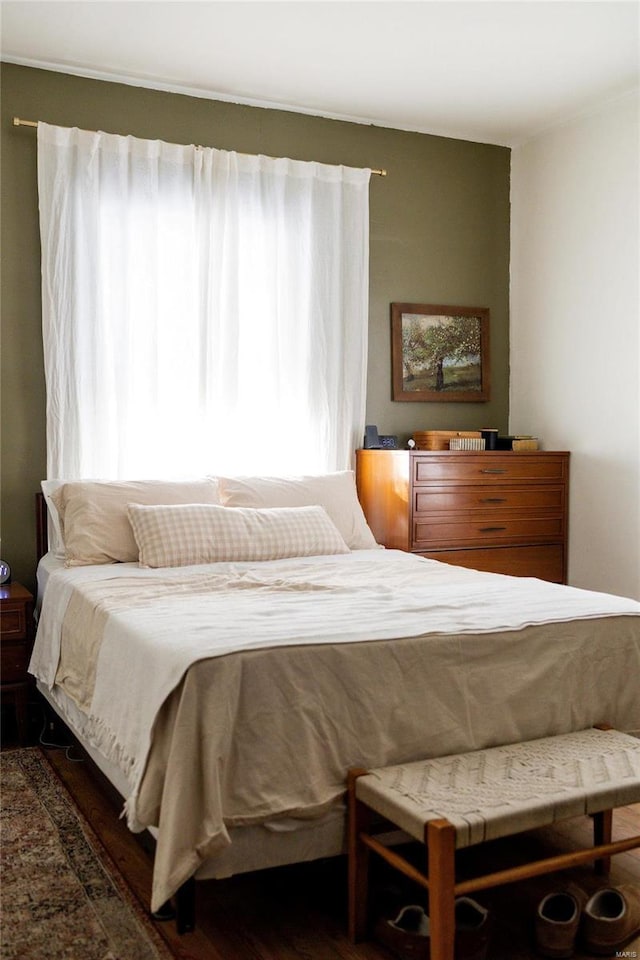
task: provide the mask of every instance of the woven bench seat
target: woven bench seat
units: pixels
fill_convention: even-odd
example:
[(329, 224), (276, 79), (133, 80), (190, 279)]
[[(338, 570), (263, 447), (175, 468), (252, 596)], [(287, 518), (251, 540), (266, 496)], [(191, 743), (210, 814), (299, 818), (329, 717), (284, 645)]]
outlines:
[[(611, 854), (640, 846), (640, 836), (611, 843), (611, 810), (640, 801), (640, 740), (612, 729), (593, 729), (372, 770), (352, 770), (349, 774), (349, 927), (353, 941), (365, 936), (367, 925), (368, 853), (371, 849), (429, 891), (432, 960), (454, 960), (454, 904), (455, 896), (596, 860), (601, 873), (607, 871)], [(455, 850), (540, 827), (584, 814), (594, 816), (594, 846), (455, 884)], [(424, 875), (395, 852), (382, 845), (370, 831), (374, 812), (426, 845), (428, 871)]]

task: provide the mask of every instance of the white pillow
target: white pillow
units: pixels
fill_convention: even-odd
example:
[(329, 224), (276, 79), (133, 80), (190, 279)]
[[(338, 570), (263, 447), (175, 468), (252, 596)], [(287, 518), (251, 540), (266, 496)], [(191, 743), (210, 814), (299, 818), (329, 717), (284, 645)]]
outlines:
[(140, 565), (148, 567), (175, 567), (224, 561), (258, 561), (310, 556), (348, 553), (349, 549), (323, 508), (316, 506), (296, 508), (256, 509), (246, 508), (230, 509), (220, 506), (199, 504), (168, 506), (147, 506), (129, 503), (128, 514), (139, 551)]
[(189, 481), (73, 481), (65, 483), (51, 494), (59, 515), (65, 550), (65, 561), (67, 566), (137, 561), (138, 550), (127, 514), (127, 504), (133, 501), (145, 504), (171, 504), (200, 503), (219, 504), (217, 483), (214, 478)]
[(57, 558), (64, 559), (65, 552), (64, 543), (60, 519), (57, 508), (52, 498), (53, 494), (68, 481), (62, 480), (43, 480), (41, 483), (41, 489), (44, 496), (48, 512), (48, 551), (53, 553)]
[(355, 476), (351, 470), (327, 474), (285, 478), (269, 477), (240, 477), (236, 478), (218, 477), (220, 500), (225, 506), (262, 508), (319, 505), (325, 509), (351, 550), (372, 549), (378, 546), (366, 520), (357, 496)]

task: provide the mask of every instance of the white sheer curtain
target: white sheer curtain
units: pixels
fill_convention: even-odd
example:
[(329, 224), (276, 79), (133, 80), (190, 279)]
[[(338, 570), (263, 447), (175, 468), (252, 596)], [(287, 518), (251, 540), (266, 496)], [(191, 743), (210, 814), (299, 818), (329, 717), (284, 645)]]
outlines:
[(43, 331), (47, 396), (48, 478), (100, 477), (107, 478), (171, 477), (212, 473), (314, 473), (348, 468), (364, 429), (368, 301), (368, 170), (261, 157), (38, 124), (38, 175), (42, 253)]

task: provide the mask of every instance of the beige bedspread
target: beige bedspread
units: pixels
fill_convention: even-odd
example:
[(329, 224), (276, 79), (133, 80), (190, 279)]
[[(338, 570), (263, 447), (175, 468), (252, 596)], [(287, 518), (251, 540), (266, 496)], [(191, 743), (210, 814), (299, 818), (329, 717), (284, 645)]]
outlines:
[[(341, 799), (349, 765), (378, 766), (578, 729), (606, 720), (625, 730), (640, 729), (640, 604), (535, 581), (481, 574), (392, 552), (366, 551), (360, 555), (258, 565), (228, 565), (182, 571), (138, 571), (135, 566), (94, 577), (87, 571), (79, 588), (61, 575), (57, 599), (44, 598), (42, 620), (47, 621), (47, 607), (64, 609), (56, 648), (54, 627), (41, 625), (32, 669), (44, 682), (60, 684), (91, 719), (94, 742), (129, 775), (132, 790), (127, 807), (131, 827), (159, 826), (152, 905), (155, 909), (205, 860), (229, 843), (227, 828), (281, 817), (317, 817)], [(126, 717), (136, 717), (133, 737)]]

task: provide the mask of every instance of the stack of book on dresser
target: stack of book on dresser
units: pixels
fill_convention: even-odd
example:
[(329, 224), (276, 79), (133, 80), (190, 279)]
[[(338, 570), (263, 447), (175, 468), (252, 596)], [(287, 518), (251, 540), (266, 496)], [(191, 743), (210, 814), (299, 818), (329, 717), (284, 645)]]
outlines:
[[(473, 449), (468, 447), (450, 447), (453, 440), (457, 441), (462, 439), (467, 440), (481, 441), (482, 439), (480, 431), (428, 430), (422, 431), (414, 432), (413, 439), (418, 450), (430, 450), (428, 451), (455, 449)], [(472, 447), (475, 449), (484, 449), (484, 447)]]
[[(486, 442), (480, 431), (462, 431), (429, 430), (414, 432), (413, 437), (417, 450), (434, 451), (440, 450), (481, 451), (486, 449)], [(515, 451), (538, 450), (539, 446), (538, 438), (528, 435), (515, 435), (502, 437), (498, 435), (495, 440), (495, 450), (511, 450)]]

